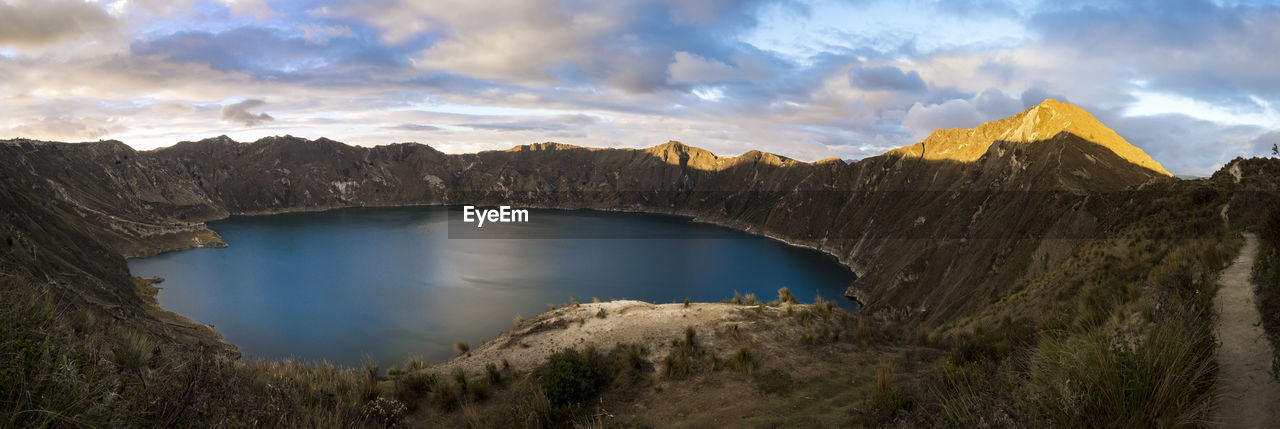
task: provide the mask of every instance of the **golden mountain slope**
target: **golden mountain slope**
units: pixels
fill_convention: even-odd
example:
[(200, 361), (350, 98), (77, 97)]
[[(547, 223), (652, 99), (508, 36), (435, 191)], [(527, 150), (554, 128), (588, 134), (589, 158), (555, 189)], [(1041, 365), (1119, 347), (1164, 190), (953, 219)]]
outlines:
[(1047, 140), (1063, 132), (1067, 132), (1105, 147), (1127, 161), (1167, 176), (1172, 175), (1141, 149), (1133, 145), (1101, 123), (1085, 110), (1076, 106), (1048, 98), (1040, 104), (1009, 118), (985, 123), (973, 129), (944, 129), (936, 130), (922, 142), (888, 152), (903, 155), (921, 157), (926, 160), (947, 160), (971, 162), (982, 156), (994, 141), (1029, 142)]

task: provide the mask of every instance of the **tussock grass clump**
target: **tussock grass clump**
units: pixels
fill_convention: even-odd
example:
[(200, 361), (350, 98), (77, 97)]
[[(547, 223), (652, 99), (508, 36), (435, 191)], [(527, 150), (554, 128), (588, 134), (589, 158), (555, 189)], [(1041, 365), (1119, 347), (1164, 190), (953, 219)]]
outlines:
[(669, 378), (676, 379), (686, 378), (693, 374), (696, 359), (706, 356), (706, 351), (699, 349), (695, 327), (690, 326), (685, 329), (684, 338), (672, 340), (672, 348), (663, 361), (664, 375)]
[(132, 373), (145, 389), (146, 385), (144, 371), (148, 370), (154, 355), (155, 345), (148, 337), (136, 331), (126, 330), (119, 335), (120, 341), (112, 351), (112, 361), (122, 369)]
[(595, 313), (595, 317), (601, 319), (605, 319), (607, 316), (607, 312), (604, 307), (600, 307), (596, 314)]
[(485, 365), (485, 369), (486, 375), (490, 383), (494, 385), (502, 385), (503, 381), (504, 381), (503, 374), (498, 370), (498, 366), (494, 363), (490, 362)]
[(749, 374), (754, 370), (756, 363), (755, 353), (748, 346), (742, 346), (728, 359), (723, 363), (726, 367), (744, 374)]
[(463, 393), (459, 387), (452, 383), (445, 382), (438, 384), (436, 388), (431, 392), (430, 401), (438, 410), (448, 412), (456, 409), (462, 404)]
[(779, 304), (793, 304), (798, 302), (796, 299), (795, 295), (791, 292), (789, 288), (784, 286), (778, 290), (779, 300)]
[(470, 350), (469, 344), (465, 341), (458, 340), (454, 342), (454, 347), (456, 351), (458, 351), (459, 355), (467, 354)]
[(1215, 359), (1216, 345), (1211, 329), (1212, 315), (1199, 311), (1181, 311), (1150, 327), (1151, 331), (1133, 349), (1115, 344), (1100, 330), (1070, 336), (1045, 338), (1030, 359), (1029, 375), (1033, 392), (1042, 400), (1037, 404), (1052, 420), (1061, 424), (1075, 424), (1082, 421), (1104, 422), (1121, 427), (1143, 426), (1154, 423), (1171, 426), (1191, 426), (1205, 424), (1210, 405), (1216, 365)]
[(870, 327), (866, 316), (856, 316), (856, 324), (853, 333), (854, 339), (857, 343), (865, 345), (870, 337)]
[(416, 408), (419, 402), (439, 383), (438, 378), (435, 374), (420, 370), (415, 370), (406, 373), (396, 380), (396, 385), (395, 398), (409, 407), (411, 411)]
[(452, 374), (453, 379), (460, 390), (463, 394), (468, 393), (469, 388), (467, 375), (465, 371), (461, 368), (455, 368)]
[(879, 426), (894, 420), (895, 415), (901, 412), (910, 412), (916, 402), (895, 384), (895, 368), (890, 364), (883, 364), (876, 367), (876, 378), (873, 392), (864, 402), (861, 416), (865, 425), (872, 426)]

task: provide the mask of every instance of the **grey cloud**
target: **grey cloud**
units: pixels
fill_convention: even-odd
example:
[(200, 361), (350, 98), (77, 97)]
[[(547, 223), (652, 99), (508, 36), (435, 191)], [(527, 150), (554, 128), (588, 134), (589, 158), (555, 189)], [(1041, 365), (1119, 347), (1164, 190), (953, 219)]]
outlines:
[(1005, 94), (1003, 91), (995, 88), (990, 88), (978, 94), (974, 99), (973, 104), (978, 112), (980, 112), (984, 120), (988, 121), (1008, 117), (1013, 115), (1025, 109), (1021, 101)]
[(857, 88), (871, 90), (916, 91), (923, 91), (927, 87), (916, 71), (904, 72), (899, 68), (891, 66), (876, 66), (874, 67), (856, 67), (849, 72), (850, 85)]
[(1258, 156), (1269, 155), (1270, 147), (1266, 142), (1280, 134), (1280, 130), (1269, 130), (1263, 127), (1248, 125), (1224, 125), (1180, 114), (1169, 114), (1149, 116), (1124, 116), (1118, 112), (1101, 109), (1092, 109), (1092, 114), (1131, 143), (1141, 148), (1171, 172), (1182, 175), (1207, 176), (1231, 159), (1237, 156)]
[(221, 111), (221, 118), (226, 121), (239, 123), (248, 126), (255, 126), (267, 121), (273, 121), (274, 117), (266, 113), (254, 114), (247, 110), (259, 108), (267, 103), (260, 99), (248, 99), (240, 102), (224, 106)]
[(1054, 99), (1063, 102), (1070, 102), (1065, 96), (1059, 94), (1055, 94), (1038, 87), (1028, 89), (1021, 94), (1021, 101), (1024, 108), (1030, 108), (1040, 104), (1042, 102), (1047, 99)]
[(568, 130), (597, 123), (599, 119), (591, 115), (579, 114), (561, 115), (544, 119), (528, 119), (513, 121), (485, 123), (470, 123), (461, 125), (469, 128), (498, 131), (529, 131), (533, 130), (550, 131), (561, 131)]
[(1280, 130), (1275, 130), (1263, 134), (1254, 139), (1251, 146), (1251, 154), (1267, 155), (1270, 154), (1273, 148), (1280, 148)]
[(381, 127), (385, 129), (407, 131), (438, 131), (442, 129), (436, 126), (429, 125), (417, 124), (406, 123), (401, 125), (389, 126)]
[(1280, 25), (1280, 6), (1273, 3), (1241, 4), (1219, 4), (1204, 0), (1185, 0), (1171, 3), (1150, 1), (1133, 3), (1118, 2), (1101, 6), (1090, 6), (1040, 11), (1028, 20), (1029, 28), (1040, 33), (1047, 47), (1075, 53), (1091, 63), (1106, 64), (1113, 69), (1115, 78), (1121, 81), (1140, 80), (1145, 90), (1178, 95), (1244, 112), (1262, 110), (1255, 97), (1280, 103), (1280, 79), (1276, 79), (1275, 70), (1280, 69), (1280, 56), (1270, 54), (1280, 51), (1280, 34), (1273, 30)]
[(52, 44), (71, 38), (87, 34), (97, 34), (113, 31), (117, 25), (116, 21), (102, 9), (94, 4), (78, 0), (19, 0), (15, 2), (0, 2), (0, 46), (32, 47)]

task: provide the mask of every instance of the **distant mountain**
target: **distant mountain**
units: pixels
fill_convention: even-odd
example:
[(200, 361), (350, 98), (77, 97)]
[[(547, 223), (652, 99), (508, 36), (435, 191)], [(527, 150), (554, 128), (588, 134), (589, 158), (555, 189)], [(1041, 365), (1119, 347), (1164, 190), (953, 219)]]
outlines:
[(860, 275), (847, 294), (866, 304), (866, 311), (886, 317), (948, 321), (977, 310), (1066, 258), (1079, 240), (1089, 238), (1106, 225), (1118, 203), (1100, 196), (1175, 180), (1158, 163), (1077, 107), (1051, 100), (1017, 115), (968, 130), (939, 130), (921, 142), (853, 163), (835, 159), (806, 163), (759, 151), (724, 157), (673, 141), (647, 149), (590, 149), (548, 142), (499, 151), (449, 155), (422, 144), (404, 143), (370, 148), (285, 136), (240, 143), (223, 136), (140, 153), (117, 141), (74, 144), (19, 140), (0, 141), (0, 206), (7, 208), (0, 225), (8, 250), (0, 253), (0, 269), (12, 275), (57, 284), (67, 300), (149, 327), (158, 333), (184, 341), (210, 341), (202, 331), (156, 321), (143, 307), (123, 258), (188, 247), (223, 245), (204, 223), (230, 215), (408, 204), (506, 204), (531, 207), (580, 208), (680, 214), (820, 249), (833, 255)]
[(1106, 148), (1130, 163), (1141, 166), (1166, 176), (1172, 176), (1159, 163), (1097, 120), (1085, 110), (1070, 104), (1048, 99), (1040, 104), (1009, 118), (986, 123), (972, 129), (954, 129), (936, 130), (922, 142), (895, 150), (891, 153), (920, 156), (924, 159), (972, 162), (984, 155), (993, 142), (1008, 142), (1029, 143), (1049, 140), (1063, 133), (1071, 134)]

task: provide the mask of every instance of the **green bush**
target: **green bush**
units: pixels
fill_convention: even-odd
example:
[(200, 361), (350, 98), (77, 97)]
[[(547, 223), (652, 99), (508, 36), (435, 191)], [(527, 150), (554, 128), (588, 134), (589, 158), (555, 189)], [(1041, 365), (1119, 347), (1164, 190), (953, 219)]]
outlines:
[(545, 370), (541, 378), (541, 387), (543, 392), (552, 405), (561, 406), (581, 403), (592, 399), (597, 395), (601, 377), (597, 370), (588, 364), (586, 356), (576, 350), (570, 348), (552, 354), (548, 358)]

